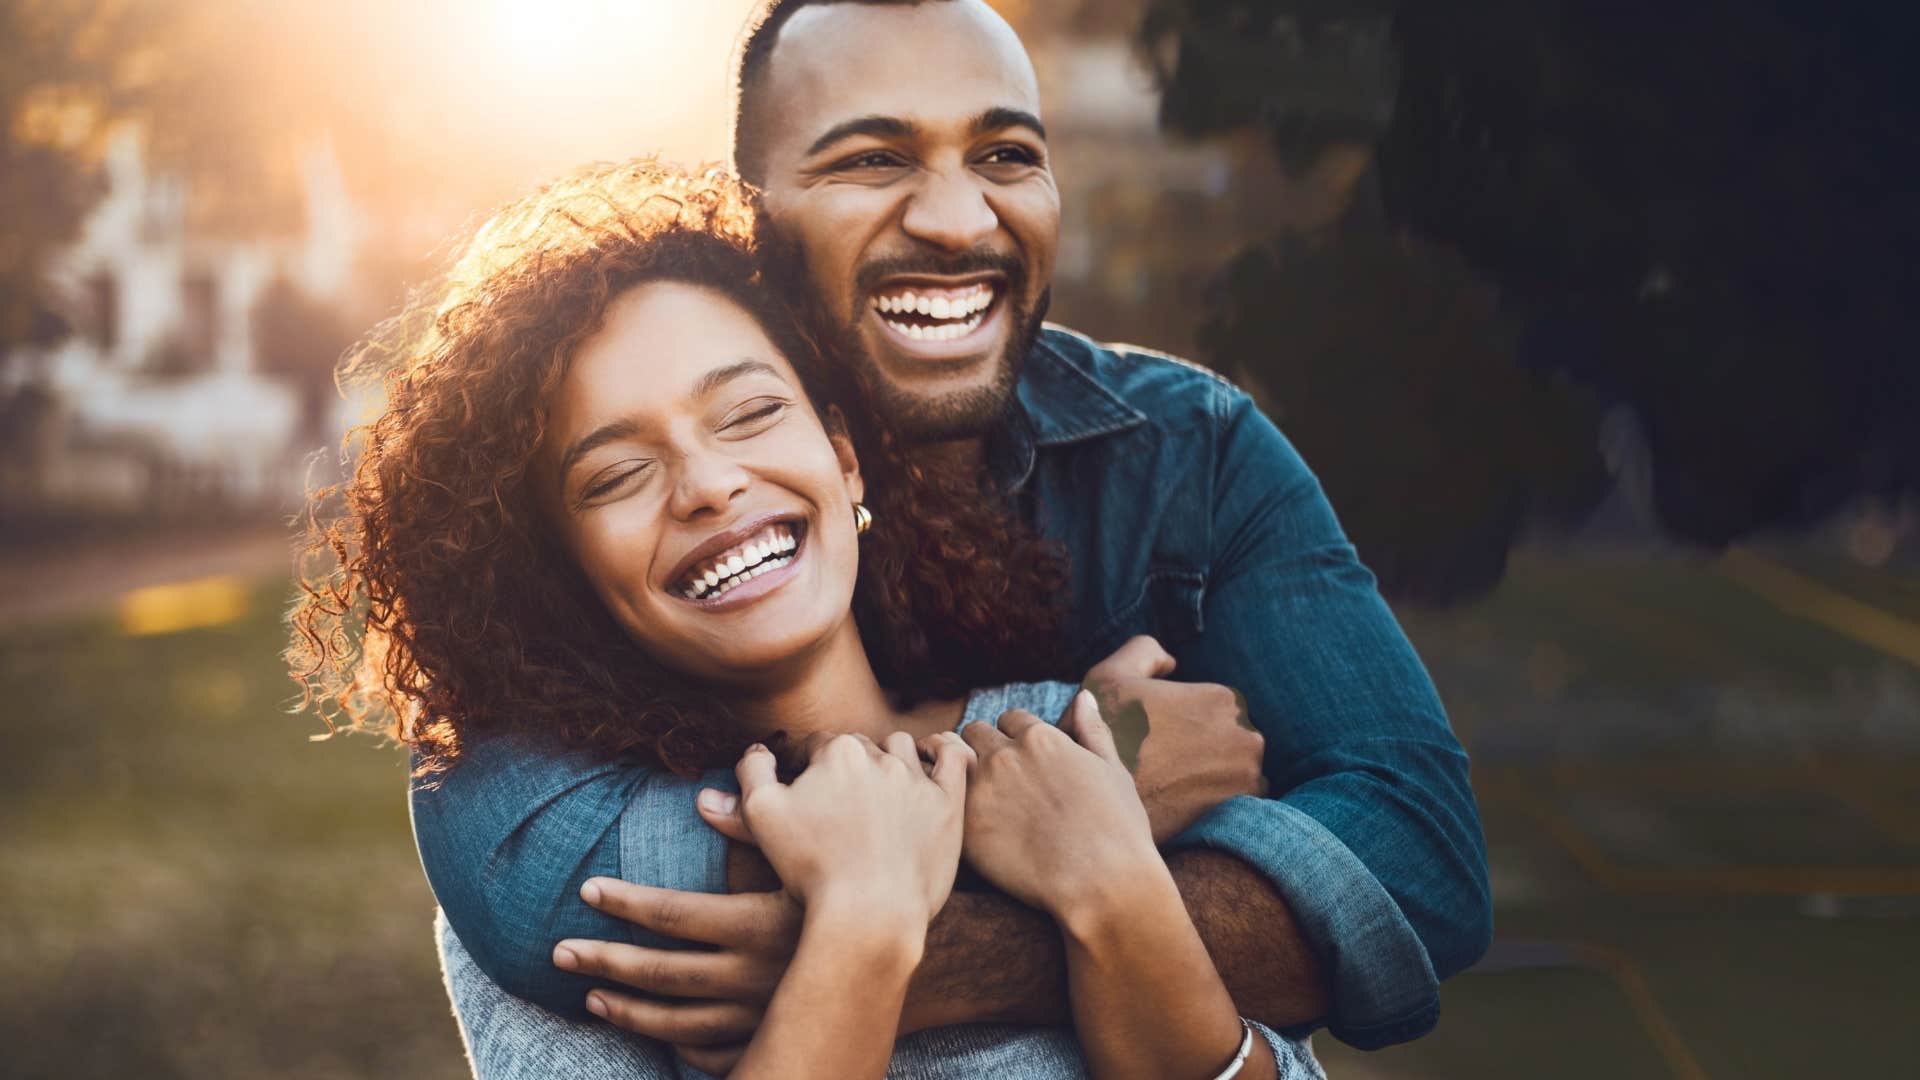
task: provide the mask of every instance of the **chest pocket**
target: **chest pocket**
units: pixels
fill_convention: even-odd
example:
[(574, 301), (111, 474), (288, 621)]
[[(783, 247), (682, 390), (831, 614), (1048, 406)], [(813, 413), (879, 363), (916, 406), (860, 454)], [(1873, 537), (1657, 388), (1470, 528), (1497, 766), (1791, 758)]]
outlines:
[(1183, 569), (1157, 568), (1149, 572), (1133, 599), (1119, 605), (1102, 627), (1093, 634), (1077, 659), (1082, 668), (1107, 656), (1130, 638), (1142, 634), (1151, 635), (1170, 651), (1204, 631), (1202, 605), (1206, 584), (1204, 572)]

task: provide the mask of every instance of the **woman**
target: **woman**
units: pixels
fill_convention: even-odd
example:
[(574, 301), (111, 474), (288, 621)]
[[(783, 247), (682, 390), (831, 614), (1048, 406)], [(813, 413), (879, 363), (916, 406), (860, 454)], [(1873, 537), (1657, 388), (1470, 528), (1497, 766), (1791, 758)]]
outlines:
[[(1302, 1052), (1241, 1022), (1188, 919), (1105, 727), (1083, 694), (1064, 733), (1023, 714), (955, 736), (969, 709), (959, 690), (1045, 674), (1062, 571), (1057, 556), (962, 478), (911, 464), (756, 284), (748, 205), (733, 182), (643, 162), (576, 175), (512, 206), (484, 227), (453, 271), (430, 328), (388, 381), (387, 409), (371, 424), (340, 523), (315, 527), (340, 564), (295, 610), (296, 663), (311, 692), (352, 725), (374, 724), (387, 708), (425, 777), (458, 765), (464, 745), (500, 732), (529, 733), (606, 756), (686, 771), (736, 761), (746, 827), (805, 913), (799, 949), (734, 1075), (876, 1076), (925, 1054), (892, 1038), (926, 928), (952, 888), (964, 837), (969, 862), (998, 887), (1054, 916), (1067, 936), (1076, 1035), (1094, 1076), (1270, 1076)], [(539, 1037), (585, 1054), (570, 1066), (645, 1076), (675, 1075), (665, 1048), (618, 1042), (556, 1020)], [(464, 1024), (502, 1022), (499, 1003), (461, 995), (476, 987), (453, 940), (447, 958)], [(984, 1029), (959, 1038), (1039, 1039), (1068, 1076), (1081, 1068), (1058, 1034)], [(783, 784), (767, 743), (804, 747), (805, 771)], [(1058, 685), (1022, 699), (1043, 708)], [(545, 1020), (506, 1017), (522, 1034)]]

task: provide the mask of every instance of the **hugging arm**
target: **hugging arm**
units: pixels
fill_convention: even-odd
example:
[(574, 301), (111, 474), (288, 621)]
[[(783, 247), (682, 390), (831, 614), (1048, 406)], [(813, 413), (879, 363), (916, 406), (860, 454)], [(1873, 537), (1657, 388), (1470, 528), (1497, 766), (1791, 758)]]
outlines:
[[(661, 771), (597, 761), (515, 735), (481, 735), (465, 741), (460, 761), (430, 786), (416, 785), (409, 802), (421, 861), (447, 921), (475, 968), (508, 992), (569, 1019), (587, 1020), (587, 991), (610, 982), (561, 970), (553, 964), (554, 946), (564, 938), (597, 939), (661, 946), (676, 944), (589, 906), (580, 899), (580, 886), (591, 877), (622, 877), (681, 888), (724, 888), (724, 842), (698, 819), (692, 804), (703, 781), (723, 781), (724, 772), (691, 781)], [(658, 853), (653, 865), (633, 866), (637, 847)]]
[(1204, 632), (1174, 650), (1182, 678), (1229, 683), (1244, 692), (1252, 720), (1266, 738), (1265, 771), (1275, 798), (1236, 797), (1221, 804), (1176, 839), (1175, 847), (1211, 847), (1234, 853), (1272, 881), (1327, 973), (1331, 992), (1329, 1025), (1343, 1040), (1366, 1049), (1418, 1037), (1438, 1019), (1437, 982), (1478, 960), (1492, 935), (1484, 843), (1464, 751), (1452, 733), (1432, 682), (1344, 535), (1317, 481), (1282, 435), (1245, 395), (1222, 386), (1212, 566), (1201, 611)]

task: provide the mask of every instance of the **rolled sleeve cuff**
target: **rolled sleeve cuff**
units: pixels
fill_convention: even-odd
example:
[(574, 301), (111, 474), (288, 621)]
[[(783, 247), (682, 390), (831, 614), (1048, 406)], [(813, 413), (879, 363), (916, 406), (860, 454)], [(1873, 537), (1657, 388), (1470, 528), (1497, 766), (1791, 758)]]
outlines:
[[(1282, 801), (1238, 795), (1213, 809), (1167, 844), (1171, 851), (1205, 846), (1232, 854), (1258, 869), (1275, 886), (1330, 978), (1333, 1010), (1325, 1025), (1340, 1040), (1359, 1049), (1375, 1049), (1417, 1038), (1431, 1030), (1439, 1016), (1438, 983), (1425, 948), (1395, 901), (1356, 855), (1317, 820)], [(1307, 1025), (1288, 1034), (1304, 1033), (1319, 1025)]]

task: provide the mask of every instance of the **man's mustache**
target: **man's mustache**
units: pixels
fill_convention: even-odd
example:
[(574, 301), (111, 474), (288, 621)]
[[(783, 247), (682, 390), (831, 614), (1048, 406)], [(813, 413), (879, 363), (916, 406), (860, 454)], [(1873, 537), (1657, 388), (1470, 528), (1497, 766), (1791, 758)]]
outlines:
[(1017, 294), (1026, 274), (1026, 264), (1013, 255), (978, 249), (950, 256), (921, 255), (880, 258), (862, 265), (856, 273), (855, 286), (860, 295), (870, 294), (884, 281), (893, 277), (913, 275), (952, 277), (990, 272), (998, 272), (1005, 276)]

